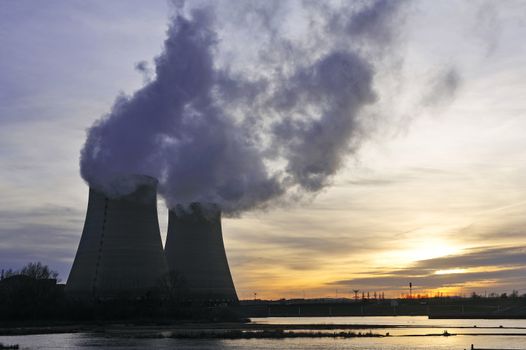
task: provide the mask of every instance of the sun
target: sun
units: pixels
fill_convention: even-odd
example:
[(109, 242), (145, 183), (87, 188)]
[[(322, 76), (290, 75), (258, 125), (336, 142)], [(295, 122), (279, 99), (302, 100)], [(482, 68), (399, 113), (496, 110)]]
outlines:
[(455, 245), (453, 242), (449, 242), (442, 238), (431, 237), (433, 238), (419, 236), (410, 238), (399, 243), (384, 253), (380, 258), (380, 260), (388, 262), (390, 266), (394, 263), (399, 266), (410, 265), (416, 261), (427, 260), (456, 254), (461, 251), (463, 247)]

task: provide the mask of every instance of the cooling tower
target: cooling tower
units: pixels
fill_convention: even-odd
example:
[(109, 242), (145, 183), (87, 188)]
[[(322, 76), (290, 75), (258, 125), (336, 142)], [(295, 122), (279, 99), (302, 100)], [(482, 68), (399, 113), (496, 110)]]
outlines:
[(165, 252), (169, 270), (181, 279), (181, 284), (186, 300), (196, 302), (216, 302), (237, 303), (238, 299), (230, 272), (223, 242), (221, 224), (221, 213), (218, 205), (194, 203), (188, 208), (178, 207), (169, 211), (168, 231)]
[(87, 212), (79, 247), (66, 286), (66, 292), (73, 296), (95, 298), (134, 297), (144, 296), (155, 288), (160, 277), (168, 271), (163, 253), (157, 214), (156, 199), (157, 180), (144, 176), (135, 176), (127, 179), (127, 184), (133, 183), (134, 192), (116, 198), (110, 197), (90, 187)]

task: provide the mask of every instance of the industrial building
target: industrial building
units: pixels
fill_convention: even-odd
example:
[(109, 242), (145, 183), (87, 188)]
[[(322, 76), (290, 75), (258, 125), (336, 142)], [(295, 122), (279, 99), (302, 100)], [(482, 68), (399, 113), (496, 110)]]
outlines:
[(194, 302), (229, 303), (237, 303), (238, 299), (229, 268), (223, 241), (221, 223), (221, 211), (217, 205), (209, 204), (194, 203), (186, 207), (179, 205), (169, 212), (168, 230), (165, 251), (166, 258), (169, 270), (181, 278), (182, 282), (180, 286), (185, 292), (185, 300)]
[(151, 177), (135, 175), (127, 181), (134, 184), (135, 190), (128, 194), (111, 198), (96, 189), (90, 188), (87, 212), (79, 247), (66, 286), (66, 292), (73, 296), (85, 297), (101, 299), (119, 297), (142, 297), (154, 291), (160, 280), (167, 272), (166, 260), (164, 256), (158, 221), (156, 197), (157, 180)]

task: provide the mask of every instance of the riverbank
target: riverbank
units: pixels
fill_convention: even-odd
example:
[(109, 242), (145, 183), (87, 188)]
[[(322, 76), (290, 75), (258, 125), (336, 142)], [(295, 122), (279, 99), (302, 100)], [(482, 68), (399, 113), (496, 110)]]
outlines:
[(363, 325), (299, 324), (282, 324), (278, 325), (266, 324), (242, 323), (197, 323), (193, 322), (185, 323), (176, 322), (168, 324), (135, 323), (82, 324), (39, 326), (26, 326), (0, 327), (0, 336), (44, 334), (69, 333), (104, 333), (110, 335), (126, 337), (154, 337), (161, 336), (170, 332), (179, 332), (234, 331), (277, 332), (292, 330), (307, 330), (311, 331), (326, 330), (347, 330), (370, 329), (379, 329), (388, 327), (381, 325)]

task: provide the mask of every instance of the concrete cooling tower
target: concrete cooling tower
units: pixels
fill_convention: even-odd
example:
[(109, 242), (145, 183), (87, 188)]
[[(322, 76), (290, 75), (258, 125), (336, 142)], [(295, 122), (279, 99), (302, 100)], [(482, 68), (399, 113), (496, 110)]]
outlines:
[(218, 205), (194, 203), (189, 208), (177, 207), (169, 211), (168, 231), (165, 252), (169, 270), (181, 279), (181, 285), (185, 292), (185, 299), (194, 302), (214, 302), (237, 303), (238, 299), (230, 272), (223, 242), (221, 224), (221, 213)]
[(93, 298), (136, 297), (144, 296), (158, 284), (158, 279), (167, 272), (166, 261), (164, 257), (157, 215), (156, 192), (157, 180), (144, 176), (133, 176), (126, 179), (123, 184), (136, 189), (131, 193), (112, 199), (90, 187), (87, 212), (84, 227), (76, 256), (66, 286), (66, 292), (70, 295)]

